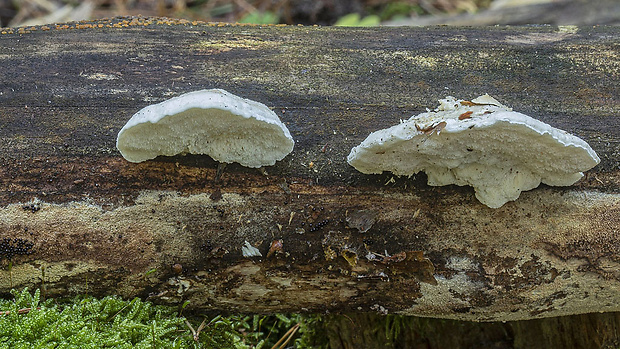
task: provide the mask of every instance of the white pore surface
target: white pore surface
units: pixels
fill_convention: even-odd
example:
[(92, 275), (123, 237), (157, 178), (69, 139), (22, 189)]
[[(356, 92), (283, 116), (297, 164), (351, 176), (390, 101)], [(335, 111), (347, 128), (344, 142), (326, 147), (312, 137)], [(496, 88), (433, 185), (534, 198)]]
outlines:
[(273, 165), (292, 151), (294, 142), (288, 130), (275, 113), (263, 104), (236, 96), (220, 89), (194, 91), (157, 104), (148, 106), (137, 112), (118, 133), (117, 147), (124, 158), (131, 162), (141, 162), (162, 155), (171, 156), (184, 153), (207, 154), (217, 161), (227, 163), (237, 162), (244, 166), (256, 168), (264, 166)]
[[(471, 101), (479, 104), (471, 106), (450, 96), (440, 101), (440, 105), (435, 111), (423, 113), (392, 127), (371, 133), (360, 145), (352, 149), (348, 157), (348, 162), (359, 171), (370, 174), (388, 171), (398, 175), (412, 175), (420, 171), (426, 172), (429, 185), (437, 186), (453, 184), (473, 186), (478, 200), (489, 207), (497, 208), (509, 201), (517, 199), (522, 191), (533, 189), (541, 183), (556, 186), (571, 185), (583, 176), (583, 172), (593, 167), (601, 161), (590, 146), (581, 139), (521, 113), (515, 112), (504, 106), (487, 94)], [(459, 116), (471, 111), (470, 117), (459, 120)], [(440, 125), (434, 132), (429, 128)], [(441, 130), (441, 122), (445, 122), (445, 127)]]

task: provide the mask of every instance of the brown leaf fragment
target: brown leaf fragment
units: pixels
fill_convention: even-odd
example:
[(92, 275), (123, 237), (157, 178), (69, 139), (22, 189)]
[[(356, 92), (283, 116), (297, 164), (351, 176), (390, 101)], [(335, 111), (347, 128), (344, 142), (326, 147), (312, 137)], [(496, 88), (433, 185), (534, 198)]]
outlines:
[(269, 258), (274, 255), (284, 254), (283, 247), (283, 240), (279, 239), (277, 240), (273, 240), (272, 242), (269, 250), (266, 257)]
[(341, 253), (341, 254), (346, 261), (352, 266), (350, 267), (354, 267), (357, 265), (358, 257), (356, 252), (352, 250), (348, 249), (344, 249)]
[(406, 252), (402, 251), (404, 252), (400, 252), (388, 257), (386, 257), (381, 261), (386, 264), (395, 263), (401, 262), (406, 259), (407, 255)]
[(462, 114), (458, 117), (459, 120), (463, 120), (471, 118), (471, 116), (473, 113), (473, 111), (468, 111)]
[(466, 106), (479, 106), (492, 105), (496, 106), (496, 104), (486, 103), (477, 103), (469, 101), (461, 101), (460, 104)]
[(426, 134), (428, 132), (432, 130), (434, 126), (428, 126), (424, 128), (422, 128), (417, 124), (415, 124), (416, 130), (422, 132)]
[(433, 135), (431, 134), (435, 133), (439, 134), (446, 126), (448, 124), (444, 121), (440, 122), (440, 123), (425, 127), (426, 128), (421, 128), (419, 125), (415, 124), (416, 130), (422, 132), (426, 135)]

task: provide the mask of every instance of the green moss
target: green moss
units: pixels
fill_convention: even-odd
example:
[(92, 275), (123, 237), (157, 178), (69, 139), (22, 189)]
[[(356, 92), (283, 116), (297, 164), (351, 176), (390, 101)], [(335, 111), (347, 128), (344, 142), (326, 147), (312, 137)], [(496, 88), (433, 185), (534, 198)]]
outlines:
[(100, 300), (89, 297), (74, 298), (71, 304), (56, 304), (53, 300), (41, 301), (39, 290), (31, 294), (25, 289), (20, 292), (13, 290), (14, 301), (0, 300), (0, 308), (4, 314), (0, 317), (0, 348), (105, 348), (109, 347), (120, 348), (151, 348), (156, 347), (185, 348), (192, 344), (187, 336), (182, 336), (183, 318), (174, 316), (169, 309), (156, 306), (138, 299), (124, 301), (116, 297), (106, 297)]
[(312, 342), (314, 323), (319, 318), (299, 315), (251, 316), (224, 316), (186, 318), (179, 315), (175, 308), (156, 305), (136, 298), (128, 302), (112, 295), (99, 300), (89, 296), (78, 297), (68, 300), (42, 300), (39, 289), (32, 293), (25, 289), (21, 291), (11, 290), (14, 300), (0, 300), (0, 349), (41, 348), (231, 348), (268, 348), (273, 346), (288, 330), (297, 325), (298, 329), (289, 342), (297, 348), (318, 347)]

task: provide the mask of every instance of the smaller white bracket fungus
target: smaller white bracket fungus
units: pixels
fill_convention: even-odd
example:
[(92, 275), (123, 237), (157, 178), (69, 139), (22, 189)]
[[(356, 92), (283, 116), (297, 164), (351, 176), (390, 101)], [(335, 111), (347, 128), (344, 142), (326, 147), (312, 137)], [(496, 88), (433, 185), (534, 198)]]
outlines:
[(541, 183), (556, 186), (565, 186), (573, 184), (583, 176), (583, 172), (597, 165), (601, 161), (591, 147), (582, 139), (506, 107), (487, 94), (470, 101), (458, 100), (448, 97), (440, 101), (440, 105), (436, 110), (420, 114), (389, 128), (373, 132), (358, 146), (352, 149), (348, 157), (349, 164), (365, 174), (377, 174), (387, 170), (398, 175), (412, 175), (420, 171), (426, 172), (429, 185), (436, 186), (453, 184), (473, 186), (478, 200), (491, 208), (497, 208), (509, 201), (517, 199), (521, 192), (535, 188)]
[(245, 258), (258, 257), (262, 257), (262, 255), (260, 251), (255, 247), (250, 244), (247, 240), (245, 240), (244, 245), (243, 247), (242, 245), (242, 253)]
[(140, 162), (155, 158), (159, 155), (171, 156), (184, 153), (205, 154), (222, 163), (231, 163), (236, 162), (247, 167), (257, 168), (274, 164), (292, 151), (294, 143), (289, 131), (274, 112), (263, 104), (239, 97), (220, 89), (213, 89), (191, 92), (144, 108), (136, 113), (119, 132), (117, 140), (117, 147), (124, 158), (131, 162)]

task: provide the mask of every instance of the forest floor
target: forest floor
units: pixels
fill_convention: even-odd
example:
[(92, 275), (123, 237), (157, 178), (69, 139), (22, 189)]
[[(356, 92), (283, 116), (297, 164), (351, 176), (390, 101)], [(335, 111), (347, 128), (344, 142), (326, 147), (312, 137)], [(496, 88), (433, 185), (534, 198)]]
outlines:
[(330, 0), (88, 0), (84, 1), (64, 0), (0, 0), (0, 27), (32, 25), (130, 15), (161, 16), (194, 20), (232, 22), (244, 21), (295, 24), (306, 24), (333, 25), (347, 15), (356, 14), (363, 18), (370, 16), (380, 23), (427, 16), (435, 17), (439, 16), (477, 13), (490, 7), (495, 8), (511, 7), (552, 2), (559, 0), (344, 0), (340, 1)]
[(504, 24), (513, 25), (530, 24), (581, 25), (620, 24), (620, 1), (612, 0), (397, 0), (188, 0), (0, 0), (0, 27), (28, 26), (122, 16), (158, 16), (191, 20), (264, 24), (342, 25), (355, 26), (388, 25), (489, 25)]

